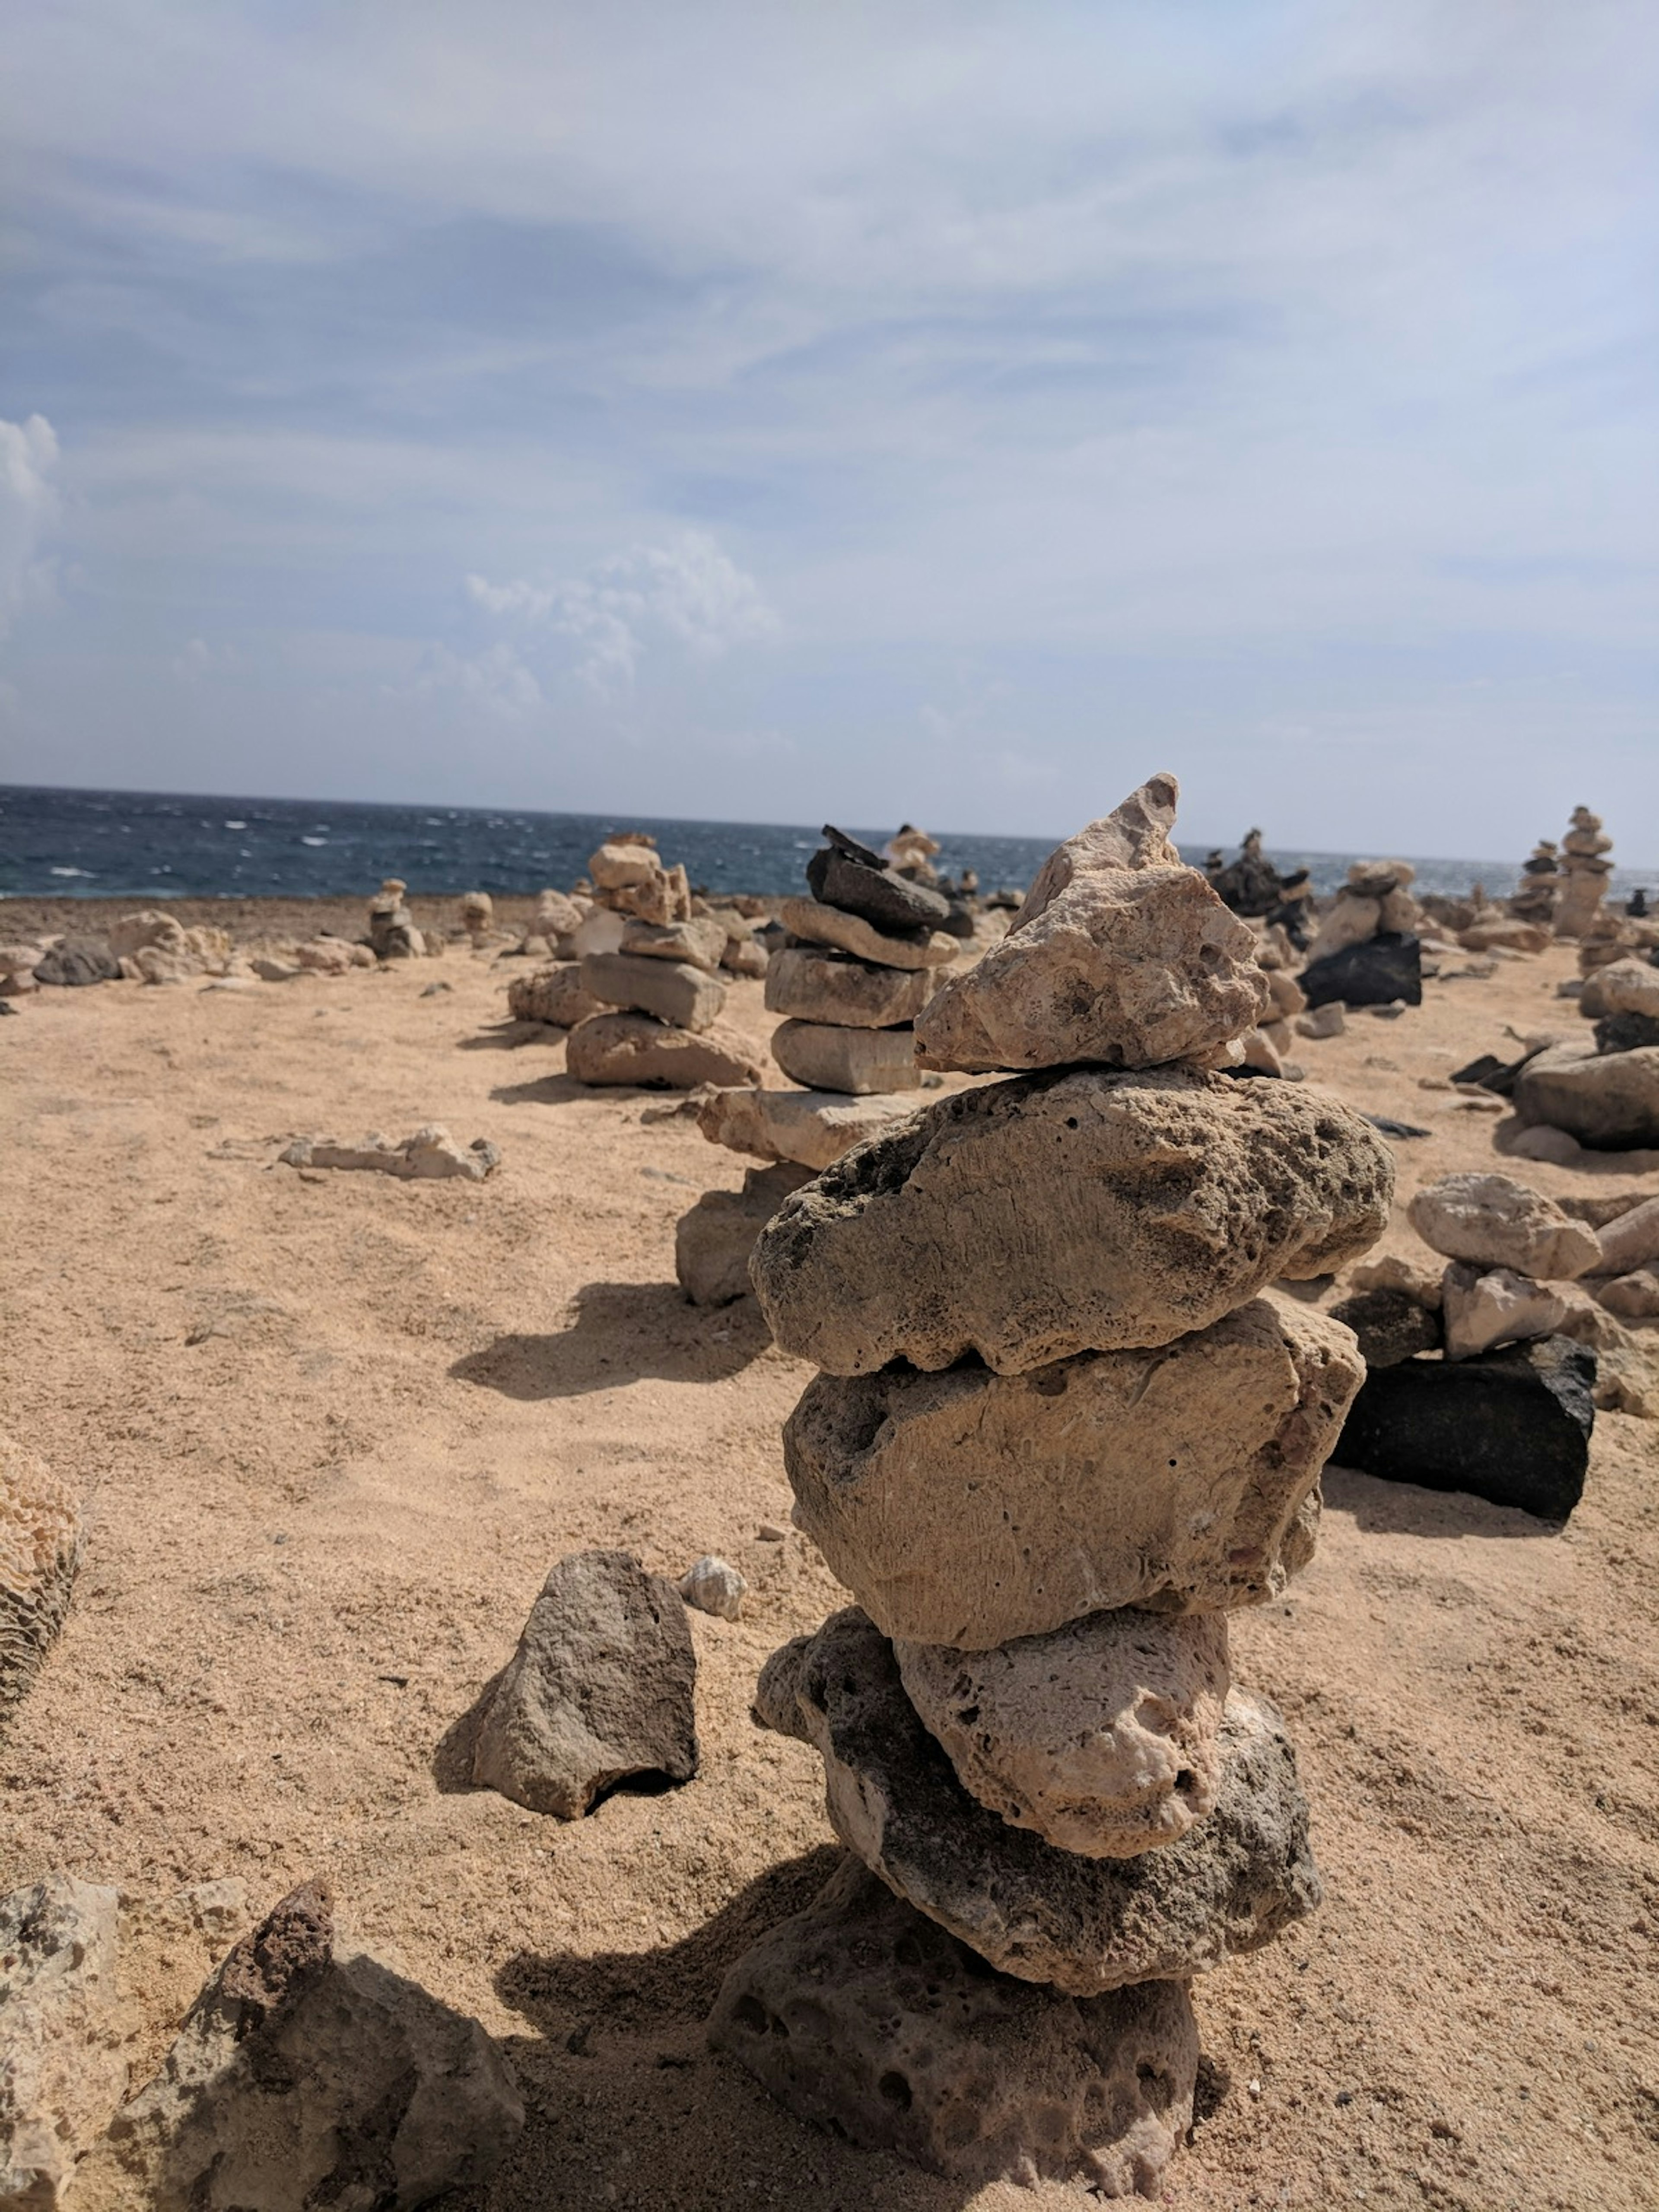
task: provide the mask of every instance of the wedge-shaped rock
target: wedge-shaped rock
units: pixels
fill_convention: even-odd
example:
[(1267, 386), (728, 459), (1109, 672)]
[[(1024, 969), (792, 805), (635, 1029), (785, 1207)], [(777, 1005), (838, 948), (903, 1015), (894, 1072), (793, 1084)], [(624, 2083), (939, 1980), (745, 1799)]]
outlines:
[(1568, 1313), (1565, 1300), (1553, 1289), (1504, 1267), (1485, 1270), (1473, 1264), (1454, 1261), (1445, 1270), (1442, 1291), (1445, 1356), (1449, 1361), (1469, 1358), (1500, 1344), (1542, 1338), (1558, 1333)]
[(949, 964), (960, 950), (955, 938), (943, 932), (919, 929), (903, 932), (883, 931), (861, 917), (813, 900), (795, 897), (783, 900), (779, 916), (784, 928), (796, 939), (842, 950), (860, 959), (900, 969), (922, 969)]
[(866, 1030), (879, 1030), (908, 1024), (926, 1004), (934, 987), (934, 975), (927, 969), (902, 970), (800, 947), (785, 947), (772, 957), (767, 967), (764, 1003), (769, 1011), (799, 1020)]
[(107, 2121), (126, 2087), (126, 2061), (118, 1990), (118, 1892), (56, 1873), (0, 1900), (0, 2204), (11, 2212), (57, 2212), (76, 2177), (78, 2159)]
[(692, 1032), (710, 1029), (724, 1006), (728, 987), (712, 975), (685, 963), (619, 951), (586, 954), (581, 962), (581, 986), (601, 1001), (621, 1008), (645, 1012)]
[(601, 1794), (622, 1781), (644, 1774), (684, 1782), (696, 1771), (698, 1750), (695, 1729), (696, 1660), (681, 1598), (670, 1582), (648, 1573), (631, 1554), (616, 1550), (568, 1555), (550, 1572), (477, 1731), (472, 1778), (534, 1811), (580, 1819)]
[(1589, 1150), (1624, 1151), (1659, 1146), (1659, 1045), (1602, 1054), (1573, 1044), (1550, 1048), (1528, 1060), (1515, 1081), (1513, 1098), (1517, 1118), (1528, 1127), (1542, 1125), (1565, 1131)]
[(1395, 1179), (1391, 1152), (1364, 1120), (1337, 1099), (1284, 1083), (1243, 1082), (1176, 1068), (1125, 1075), (1087, 1069), (1025, 1077), (953, 1095), (837, 1164), (786, 1203), (756, 1248), (754, 1285), (780, 1346), (835, 1374), (865, 1374), (900, 1358), (933, 1371), (975, 1352), (1000, 1373), (1018, 1373), (1086, 1350), (1158, 1346), (1218, 1319), (1279, 1277), (1309, 1278), (1358, 1258), (1385, 1225)]
[(515, 977), (508, 986), (508, 1011), (516, 1019), (537, 1021), (569, 1029), (605, 1012), (605, 1006), (582, 986), (580, 962), (574, 960), (550, 963), (526, 975)]
[(1190, 2124), (1200, 2044), (1186, 1985), (1160, 1981), (1079, 2000), (988, 1973), (977, 1955), (894, 1894), (850, 1856), (811, 1906), (769, 1931), (728, 1972), (708, 2025), (712, 2046), (738, 2060), (789, 2112), (862, 2149), (890, 2150), (962, 2185), (1076, 2179), (1106, 2197), (1157, 2195), (1160, 2176)]
[(566, 1046), (566, 1071), (572, 1079), (593, 1087), (627, 1086), (691, 1091), (708, 1084), (720, 1086), (758, 1084), (762, 1076), (761, 1065), (746, 1039), (724, 1024), (696, 1034), (637, 1012), (602, 1013), (580, 1022), (569, 1033)]
[(827, 1814), (840, 1839), (899, 1894), (1005, 1972), (1084, 1996), (1147, 1980), (1179, 1980), (1267, 1942), (1318, 1904), (1321, 1889), (1307, 1843), (1308, 1814), (1280, 1718), (1269, 1705), (1233, 1692), (1222, 1717), (1222, 1779), (1213, 1812), (1175, 1844), (1129, 1858), (1085, 1858), (1007, 1824), (970, 1796), (906, 1696), (890, 1645), (861, 1612), (849, 1608), (773, 1655), (762, 1674), (754, 1711), (763, 1724), (814, 1745), (825, 1760)]
[(1018, 1376), (1000, 1376), (977, 1363), (927, 1375), (896, 1366), (865, 1377), (817, 1376), (784, 1427), (784, 1449), (799, 1524), (885, 1633), (980, 1650), (1116, 1606), (1212, 1613), (1275, 1596), (1310, 1553), (1317, 1477), (1365, 1373), (1351, 1334), (1311, 1308), (1261, 1299), (1159, 1350), (1082, 1354)]
[(878, 854), (827, 823), (823, 833), (828, 843), (811, 856), (805, 872), (816, 900), (865, 919), (883, 930), (942, 927), (950, 911), (950, 900), (941, 892), (904, 878), (888, 867)]
[(33, 1680), (67, 1614), (82, 1549), (82, 1522), (72, 1487), (15, 1439), (0, 1431), (0, 1737)]
[(631, 919), (625, 922), (620, 951), (624, 954), (678, 962), (712, 975), (719, 970), (728, 939), (724, 924), (714, 916), (703, 916), (662, 924), (649, 923)]
[(1170, 842), (1179, 790), (1172, 776), (1154, 777), (1114, 812), (1061, 844), (1045, 862), (1006, 937), (967, 973), (946, 982), (916, 1020), (922, 1066), (978, 1073), (1088, 1062), (1131, 1069), (1201, 1057), (1259, 1024), (1269, 1006), (1269, 986), (1255, 959), (1256, 938)]
[(891, 1094), (921, 1086), (913, 1032), (908, 1029), (854, 1029), (791, 1019), (779, 1025), (771, 1040), (772, 1056), (783, 1073), (810, 1089), (861, 1095)]
[(699, 1107), (698, 1120), (702, 1133), (709, 1140), (765, 1160), (789, 1160), (818, 1173), (853, 1148), (908, 1121), (916, 1110), (915, 1097), (892, 1094), (858, 1097), (830, 1092), (733, 1088), (719, 1090)]
[(1011, 1826), (1032, 1830), (1059, 1849), (1091, 1857), (1127, 1857), (1175, 1842), (1213, 1808), (1221, 1777), (1218, 1733), (1231, 1678), (1225, 1614), (1164, 1618), (1121, 1608), (978, 1653), (901, 1640), (893, 1645), (904, 1687), (923, 1723), (945, 1751), (964, 1789)]
[(1450, 1175), (1419, 1190), (1408, 1203), (1407, 1214), (1413, 1227), (1431, 1249), (1449, 1259), (1512, 1270), (1537, 1279), (1571, 1279), (1598, 1267), (1601, 1249), (1595, 1230), (1568, 1215), (1549, 1198), (1509, 1176), (1498, 1173), (1464, 1172)]
[(676, 1274), (678, 1284), (693, 1304), (719, 1307), (750, 1293), (749, 1263), (757, 1234), (785, 1197), (808, 1178), (809, 1171), (789, 1163), (747, 1169), (740, 1192), (707, 1191), (680, 1219), (676, 1229)]
[(455, 2012), (386, 1963), (336, 1936), (328, 1890), (315, 1883), (293, 1892), (230, 1953), (193, 2006), (156, 2079), (117, 2116), (109, 2132), (112, 2154), (133, 2185), (130, 2202), (161, 2212), (309, 2212), (323, 2206), (404, 2212), (451, 2189), (484, 2183), (523, 2127), (524, 2107), (511, 2074), (479, 2022)]

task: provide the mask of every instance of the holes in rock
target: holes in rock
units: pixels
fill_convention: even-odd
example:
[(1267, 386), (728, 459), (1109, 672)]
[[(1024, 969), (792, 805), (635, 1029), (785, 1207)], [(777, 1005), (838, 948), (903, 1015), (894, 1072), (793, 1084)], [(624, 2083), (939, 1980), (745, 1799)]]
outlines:
[(884, 2100), (892, 2103), (902, 2110), (908, 2110), (913, 2103), (913, 2093), (906, 2077), (896, 2070), (890, 2070), (882, 2075), (878, 2083), (878, 2093)]
[(770, 2023), (767, 2011), (752, 1995), (746, 1994), (739, 1998), (734, 2008), (733, 2016), (738, 2024), (752, 2033), (765, 2034)]

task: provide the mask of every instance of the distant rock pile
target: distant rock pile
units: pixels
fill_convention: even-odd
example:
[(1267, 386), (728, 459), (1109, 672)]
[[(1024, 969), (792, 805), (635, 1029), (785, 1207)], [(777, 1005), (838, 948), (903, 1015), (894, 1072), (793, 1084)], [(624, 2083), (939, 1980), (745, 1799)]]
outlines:
[(1417, 1006), (1422, 999), (1420, 910), (1410, 890), (1416, 871), (1404, 860), (1356, 861), (1309, 945), (1307, 963), (1298, 981), (1311, 1009), (1331, 1004), (1360, 1007), (1395, 1003)]
[(1605, 836), (1601, 818), (1582, 805), (1574, 808), (1569, 829), (1562, 841), (1559, 866), (1562, 881), (1553, 918), (1557, 936), (1582, 939), (1600, 913), (1613, 863), (1605, 856), (1612, 850), (1613, 841)]
[(1547, 929), (1552, 927), (1560, 884), (1559, 848), (1553, 841), (1540, 840), (1522, 866), (1521, 885), (1508, 901), (1509, 912), (1515, 918)]
[[(854, 1152), (786, 1200), (757, 1244), (752, 1278), (780, 1346), (821, 1369), (784, 1430), (797, 1516), (858, 1602), (768, 1662), (756, 1717), (820, 1753), (831, 1823), (854, 1858), (817, 1902), (736, 1964), (720, 1994), (710, 2034), (786, 2104), (860, 2143), (893, 2148), (961, 2182), (1079, 2176), (1103, 2194), (1151, 2193), (1190, 2120), (1198, 2046), (1187, 1989), (1193, 1974), (1268, 1942), (1319, 1901), (1293, 1753), (1277, 1712), (1231, 1683), (1226, 1613), (1278, 1592), (1314, 1549), (1319, 1473), (1364, 1374), (1351, 1332), (1310, 1310), (1261, 1295), (1275, 1278), (1314, 1276), (1364, 1252), (1388, 1218), (1393, 1163), (1369, 1126), (1334, 1098), (1218, 1074), (1268, 1003), (1253, 938), (1170, 842), (1177, 787), (1160, 776), (1050, 857), (1005, 945), (945, 986), (916, 1018), (927, 1063), (1013, 1079), (955, 1094)], [(981, 1994), (940, 2008), (938, 1987)]]

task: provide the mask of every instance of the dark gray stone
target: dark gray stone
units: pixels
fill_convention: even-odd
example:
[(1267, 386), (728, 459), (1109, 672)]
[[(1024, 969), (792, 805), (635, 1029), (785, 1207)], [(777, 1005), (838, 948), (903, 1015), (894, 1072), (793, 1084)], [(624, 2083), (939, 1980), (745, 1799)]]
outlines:
[(1603, 1017), (1595, 1022), (1594, 1032), (1598, 1054), (1611, 1054), (1659, 1045), (1659, 1018), (1638, 1012), (1623, 1012)]
[(1153, 1982), (1079, 2000), (989, 1972), (978, 1955), (895, 1895), (850, 1856), (811, 1905), (765, 1935), (727, 1973), (708, 2025), (710, 2044), (743, 2064), (781, 2104), (799, 2117), (866, 2149), (891, 2151), (961, 2185), (1077, 2179), (1108, 2197), (1151, 2194), (1191, 2122), (1199, 2043), (1188, 1989), (1182, 1982)]
[(871, 849), (826, 823), (822, 833), (830, 842), (811, 855), (805, 872), (814, 896), (822, 902), (861, 917), (884, 931), (945, 927), (951, 904), (943, 894), (895, 873)]
[(944, 1750), (925, 1728), (904, 1692), (891, 1646), (861, 1611), (849, 1607), (773, 1655), (761, 1675), (754, 1712), (761, 1723), (815, 1745), (825, 1761), (827, 1814), (841, 1840), (898, 1893), (1002, 1972), (1085, 1996), (1148, 1980), (1181, 1979), (1267, 1942), (1318, 1905), (1321, 1886), (1307, 1843), (1308, 1814), (1280, 1718), (1272, 1706), (1235, 1692), (1227, 1701), (1220, 1732), (1222, 1778), (1215, 1809), (1177, 1841), (1127, 1859), (1090, 1858), (1057, 1849), (1032, 1831), (1011, 1826), (965, 1791)]
[(70, 938), (46, 952), (33, 970), (34, 979), (41, 984), (64, 987), (86, 986), (119, 979), (119, 962), (104, 942), (91, 938)]
[(681, 1783), (695, 1773), (698, 1758), (694, 1707), (696, 1659), (683, 1601), (672, 1585), (623, 1551), (594, 1551), (568, 1556), (550, 1571), (477, 1731), (472, 1778), (532, 1809), (572, 1820), (585, 1814), (599, 1795), (623, 1780), (658, 1773)]
[(1337, 1000), (1352, 1008), (1401, 1001), (1411, 1006), (1421, 1005), (1422, 986), (1419, 941), (1414, 935), (1385, 933), (1309, 963), (1297, 979), (1311, 1009)]
[(1565, 1521), (1582, 1496), (1595, 1415), (1595, 1353), (1559, 1334), (1453, 1362), (1419, 1357), (1370, 1372), (1349, 1414), (1332, 1459), (1376, 1476), (1438, 1490), (1462, 1492), (1552, 1521)]
[(1440, 1350), (1443, 1339), (1440, 1313), (1427, 1310), (1402, 1290), (1382, 1288), (1354, 1295), (1329, 1308), (1329, 1316), (1353, 1330), (1368, 1369), (1390, 1367), (1419, 1353)]

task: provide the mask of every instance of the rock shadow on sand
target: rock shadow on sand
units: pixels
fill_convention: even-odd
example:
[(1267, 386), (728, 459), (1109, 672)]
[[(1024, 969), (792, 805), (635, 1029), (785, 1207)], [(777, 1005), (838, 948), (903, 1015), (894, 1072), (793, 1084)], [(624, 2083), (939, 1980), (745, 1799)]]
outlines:
[(1357, 1529), (1364, 1534), (1415, 1535), (1431, 1539), (1464, 1538), (1552, 1539), (1559, 1536), (1565, 1523), (1541, 1519), (1520, 1510), (1492, 1504), (1468, 1492), (1438, 1490), (1376, 1477), (1328, 1462), (1321, 1479), (1326, 1511), (1352, 1515)]
[(534, 2033), (502, 2039), (502, 2046), (529, 2095), (530, 2121), (518, 2149), (495, 2179), (491, 2203), (534, 2202), (544, 2212), (584, 2212), (605, 2203), (649, 2203), (659, 2212), (730, 2212), (733, 2205), (787, 2206), (790, 2212), (963, 2212), (978, 2188), (940, 2180), (885, 2153), (860, 2151), (798, 2120), (771, 2100), (741, 2067), (708, 2051), (702, 2028), (728, 1967), (766, 1931), (811, 1902), (842, 1860), (841, 1850), (829, 1844), (768, 1869), (700, 1927), (679, 1940), (642, 1952), (517, 1954), (495, 1978), (501, 2002), (531, 2023)]
[(564, 1030), (542, 1022), (514, 1018), (496, 1023), (459, 1041), (459, 1048), (465, 1051), (513, 1050), (538, 1043), (550, 1049), (562, 1044), (568, 1033)]
[(769, 1347), (772, 1340), (754, 1299), (746, 1297), (722, 1309), (693, 1309), (675, 1285), (594, 1283), (576, 1292), (573, 1325), (555, 1334), (507, 1334), (453, 1363), (450, 1375), (527, 1402), (624, 1387), (646, 1378), (696, 1383), (721, 1381), (744, 1370)]

